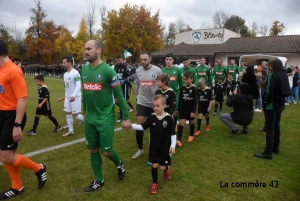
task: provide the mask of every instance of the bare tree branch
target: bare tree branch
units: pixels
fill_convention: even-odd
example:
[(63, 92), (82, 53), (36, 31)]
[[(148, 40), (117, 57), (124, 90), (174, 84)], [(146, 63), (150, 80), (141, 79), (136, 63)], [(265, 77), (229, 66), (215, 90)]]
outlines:
[(88, 12), (86, 16), (86, 21), (89, 31), (89, 36), (91, 40), (93, 36), (93, 26), (94, 26), (96, 21), (95, 10), (96, 5), (95, 3), (91, 3), (88, 7)]

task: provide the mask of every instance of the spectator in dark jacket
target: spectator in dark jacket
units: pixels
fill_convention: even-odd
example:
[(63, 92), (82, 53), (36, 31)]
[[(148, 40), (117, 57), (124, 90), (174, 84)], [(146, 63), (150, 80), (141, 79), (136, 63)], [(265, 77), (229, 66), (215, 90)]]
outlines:
[(265, 151), (259, 154), (254, 154), (254, 156), (261, 158), (268, 159), (272, 159), (272, 153), (279, 154), (279, 150), (280, 136), (281, 133), (280, 128), (280, 124), (281, 114), (285, 107), (285, 97), (289, 96), (290, 92), (289, 83), (288, 78), (286, 72), (283, 68), (282, 60), (278, 59), (274, 59), (270, 61), (269, 72), (271, 73), (268, 75), (266, 89), (263, 100), (264, 106), (265, 120), (266, 142)]
[(242, 133), (247, 134), (248, 132), (248, 125), (251, 124), (253, 117), (253, 99), (251, 94), (249, 94), (249, 87), (247, 83), (240, 83), (240, 84), (238, 88), (239, 92), (239, 94), (235, 95), (236, 94), (230, 92), (226, 103), (228, 107), (232, 107), (233, 106), (234, 111), (231, 113), (221, 114), (220, 117), (221, 121), (225, 123), (231, 130), (231, 134), (237, 134), (240, 132), (238, 128), (234, 124), (242, 125), (243, 129)]
[(255, 66), (249, 65), (246, 70), (246, 72), (243, 76), (242, 78), (242, 82), (248, 83), (249, 88), (249, 92), (252, 96), (254, 100), (255, 99), (259, 98), (259, 92), (258, 88), (257, 81), (254, 69), (254, 67)]

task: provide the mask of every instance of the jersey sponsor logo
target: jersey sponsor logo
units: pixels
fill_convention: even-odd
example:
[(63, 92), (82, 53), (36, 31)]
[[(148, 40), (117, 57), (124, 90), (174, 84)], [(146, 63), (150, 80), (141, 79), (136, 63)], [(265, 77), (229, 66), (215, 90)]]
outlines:
[(176, 76), (170, 76), (170, 81), (176, 81)]
[(198, 72), (198, 76), (199, 75), (205, 76), (206, 74), (206, 72)]
[(110, 145), (109, 147), (105, 147), (105, 149), (108, 149), (112, 147)]
[(102, 75), (101, 74), (97, 74), (96, 78), (97, 80), (101, 80), (102, 79)]
[(223, 75), (223, 72), (216, 72), (217, 75)]
[(155, 81), (140, 81), (140, 85), (143, 86), (150, 86), (150, 87), (155, 85)]
[(97, 91), (101, 91), (103, 89), (102, 84), (103, 83), (97, 83), (87, 82), (85, 83), (84, 84), (84, 90)]
[(168, 124), (167, 121), (163, 121), (162, 125), (163, 125), (164, 128), (166, 128)]
[(0, 94), (3, 94), (4, 92), (4, 88), (3, 84), (0, 84)]
[(121, 85), (120, 81), (119, 80), (119, 79), (115, 78), (117, 77), (114, 77), (110, 84), (112, 88), (115, 88)]
[(230, 73), (234, 73), (236, 71), (234, 70), (229, 70)]

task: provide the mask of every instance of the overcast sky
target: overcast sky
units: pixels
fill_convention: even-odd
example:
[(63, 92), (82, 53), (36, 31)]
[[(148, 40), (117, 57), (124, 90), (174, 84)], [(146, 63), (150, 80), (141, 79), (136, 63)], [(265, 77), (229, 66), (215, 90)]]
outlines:
[[(68, 29), (73, 31), (73, 36), (77, 33), (80, 21), (83, 15), (87, 12), (87, 8), (90, 3), (96, 3), (97, 15), (96, 29), (100, 28), (99, 6), (105, 6), (109, 9), (117, 9), (122, 6), (127, 2), (140, 5), (144, 4), (153, 11), (160, 10), (160, 17), (163, 23), (167, 25), (168, 23), (173, 22), (180, 18), (194, 29), (202, 28), (203, 23), (212, 25), (212, 15), (217, 10), (224, 10), (232, 14), (238, 15), (246, 20), (246, 26), (256, 22), (259, 27), (265, 25), (270, 28), (273, 21), (278, 20), (284, 23), (285, 27), (284, 32), (285, 35), (296, 34), (300, 34), (300, 0), (257, 0), (253, 1), (247, 0), (220, 0), (216, 1), (202, 0), (130, 0), (102, 0), (98, 1), (94, 0), (41, 0), (43, 8), (46, 12), (48, 20), (52, 19), (57, 25), (65, 25)], [(28, 9), (35, 7), (34, 0), (0, 0), (0, 23), (6, 26), (11, 26), (15, 24), (24, 32), (29, 26), (30, 17), (32, 14)]]

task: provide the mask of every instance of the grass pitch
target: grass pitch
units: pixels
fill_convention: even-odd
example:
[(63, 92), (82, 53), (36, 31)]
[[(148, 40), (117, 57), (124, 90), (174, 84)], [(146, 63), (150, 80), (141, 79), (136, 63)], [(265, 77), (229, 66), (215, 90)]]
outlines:
[[(103, 156), (103, 173), (105, 181), (104, 187), (92, 193), (84, 193), (84, 189), (94, 179), (89, 157), (89, 153), (84, 142), (41, 154), (31, 157), (35, 162), (47, 164), (48, 170), (48, 178), (46, 186), (41, 190), (37, 190), (37, 179), (33, 172), (22, 169), (21, 174), (22, 181), (25, 188), (25, 193), (9, 200), (47, 201), (90, 200), (171, 200), (220, 200), (224, 201), (241, 200), (248, 200), (295, 201), (300, 200), (300, 156), (298, 120), (300, 102), (296, 105), (288, 105), (282, 114), (281, 127), (281, 143), (279, 155), (273, 155), (273, 160), (267, 160), (256, 158), (252, 154), (262, 152), (265, 145), (265, 134), (257, 130), (264, 125), (263, 113), (255, 113), (253, 122), (249, 128), (249, 134), (234, 136), (229, 134), (229, 130), (219, 119), (219, 114), (216, 116), (210, 115), (211, 128), (210, 132), (205, 132), (205, 119), (202, 123), (201, 134), (190, 143), (186, 142), (190, 128), (187, 124), (184, 128), (182, 147), (177, 149), (172, 158), (171, 179), (164, 182), (162, 171), (159, 172), (159, 187), (157, 195), (151, 195), (149, 191), (152, 183), (150, 167), (146, 165), (148, 151), (149, 131), (145, 131), (144, 142), (145, 155), (136, 161), (130, 158), (137, 150), (134, 131), (119, 131), (115, 133), (114, 147), (123, 161), (126, 169), (126, 175), (124, 181), (119, 181), (114, 164)], [(75, 135), (70, 137), (61, 137), (67, 130), (57, 133), (53, 133), (54, 126), (48, 118), (42, 116), (36, 136), (27, 136), (25, 132), (31, 129), (37, 104), (37, 88), (32, 77), (26, 76), (28, 90), (27, 123), (23, 134), (24, 138), (16, 152), (24, 154), (79, 139), (84, 138), (84, 125), (78, 125), (78, 121), (74, 120), (74, 127)], [(63, 103), (58, 103), (57, 99), (64, 96), (63, 80), (59, 78), (50, 78), (46, 77), (45, 84), (49, 87), (53, 114), (61, 126), (67, 125), (63, 109)], [(10, 180), (4, 167), (0, 165), (0, 192), (7, 190), (10, 186)], [(130, 113), (131, 121), (135, 123), (135, 112)], [(131, 100), (135, 107), (135, 97), (132, 93)], [(266, 183), (266, 187), (254, 187), (262, 183)], [(115, 128), (121, 127), (121, 123), (116, 123)], [(228, 112), (226, 105), (222, 112)], [(250, 187), (245, 187), (245, 183), (250, 184)]]

